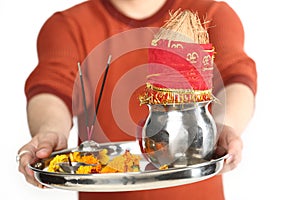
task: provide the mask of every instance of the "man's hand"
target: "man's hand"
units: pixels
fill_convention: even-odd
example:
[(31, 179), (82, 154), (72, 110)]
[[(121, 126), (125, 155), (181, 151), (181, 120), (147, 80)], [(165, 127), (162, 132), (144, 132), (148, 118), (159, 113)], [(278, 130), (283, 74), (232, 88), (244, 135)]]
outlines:
[(225, 161), (223, 169), (222, 168), (221, 173), (223, 173), (227, 172), (236, 168), (241, 161), (242, 155), (243, 143), (240, 136), (239, 136), (233, 128), (229, 126), (223, 125), (222, 126), (218, 125), (220, 133), (218, 142), (218, 146), (227, 150), (227, 153), (229, 156)]
[(41, 159), (49, 157), (52, 152), (58, 150), (64, 149), (67, 148), (67, 138), (63, 139), (56, 133), (51, 132), (48, 132), (44, 133), (40, 133), (33, 137), (31, 141), (23, 146), (18, 152), (17, 160), (19, 163), (19, 171), (24, 175), (26, 180), (31, 184), (35, 186), (37, 186), (41, 188), (45, 188), (34, 178), (34, 174), (33, 171), (27, 166), (30, 164), (39, 159)]

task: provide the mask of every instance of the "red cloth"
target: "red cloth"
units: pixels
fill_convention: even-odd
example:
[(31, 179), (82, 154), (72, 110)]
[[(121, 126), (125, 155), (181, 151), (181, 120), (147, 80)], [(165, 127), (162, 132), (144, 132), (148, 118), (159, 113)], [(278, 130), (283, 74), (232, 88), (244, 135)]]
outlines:
[(162, 39), (156, 40), (149, 49), (149, 58), (147, 84), (144, 94), (142, 94), (140, 99), (142, 104), (144, 103), (149, 104), (179, 104), (213, 100), (212, 90), (213, 84), (213, 69), (214, 49), (212, 44), (198, 44)]
[[(159, 40), (156, 45), (157, 46), (152, 46), (149, 50), (149, 75), (148, 82), (155, 86), (162, 88), (182, 89), (205, 90), (212, 89), (212, 85), (213, 65), (212, 61), (213, 59), (213, 48), (212, 44), (198, 44), (174, 41), (164, 40)], [(177, 48), (172, 47), (174, 44)], [(207, 50), (212, 52), (206, 52)]]
[[(38, 64), (26, 81), (25, 90), (27, 100), (31, 99), (34, 95), (47, 92), (57, 95), (63, 99), (71, 112), (82, 104), (74, 102), (73, 93), (74, 83), (78, 74), (77, 62), (83, 62), (86, 57), (91, 54), (97, 45), (115, 34), (135, 28), (144, 27), (161, 27), (169, 17), (169, 11), (181, 8), (197, 11), (200, 17), (204, 16), (212, 22), (208, 24), (210, 39), (217, 53), (215, 63), (223, 79), (225, 85), (237, 82), (247, 84), (256, 94), (256, 70), (254, 61), (244, 52), (244, 34), (242, 25), (236, 13), (225, 2), (216, 2), (212, 0), (168, 0), (158, 13), (144, 20), (136, 20), (128, 18), (118, 11), (106, 0), (89, 0), (64, 11), (56, 13), (47, 20), (39, 33), (37, 45), (38, 55)], [(136, 79), (140, 75), (139, 71), (131, 73), (134, 66), (145, 64), (147, 60), (147, 52), (142, 50), (135, 52), (127, 52), (126, 55), (122, 55), (112, 63), (107, 77), (107, 81), (99, 109), (98, 119), (101, 126), (101, 130), (96, 130), (95, 141), (121, 141), (135, 139), (134, 130), (126, 131), (124, 127), (132, 121), (136, 123), (147, 116), (148, 110), (146, 106), (139, 106), (138, 96), (144, 90), (144, 85), (133, 90), (126, 90), (126, 83)], [(158, 190), (152, 190), (145, 192), (113, 193), (80, 193), (80, 200), (89, 199), (116, 199), (118, 195), (122, 200), (170, 199), (199, 199), (220, 200), (224, 199), (223, 189), (221, 176), (217, 176), (208, 180), (188, 185)], [(86, 131), (84, 120), (80, 120), (84, 115), (79, 113), (79, 129), (81, 133)], [(107, 59), (108, 51), (103, 51), (103, 55), (94, 59), (103, 61), (103, 67)], [(117, 44), (117, 49), (129, 45), (127, 39), (123, 39)], [(101, 66), (98, 70), (90, 71), (89, 75), (105, 69)], [(95, 82), (98, 80), (84, 79), (88, 82)], [(88, 91), (86, 96), (90, 97), (92, 91)], [(95, 98), (99, 91), (100, 85), (96, 90)], [(219, 90), (218, 85), (214, 85), (214, 89)], [(82, 135), (80, 139), (86, 139)], [(119, 91), (116, 85), (121, 88)], [(135, 38), (139, 39), (141, 35)]]

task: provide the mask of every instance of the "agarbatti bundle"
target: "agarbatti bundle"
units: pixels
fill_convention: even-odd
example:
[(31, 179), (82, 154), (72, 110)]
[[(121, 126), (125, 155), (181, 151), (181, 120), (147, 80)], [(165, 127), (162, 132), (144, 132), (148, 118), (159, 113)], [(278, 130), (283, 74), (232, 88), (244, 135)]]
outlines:
[(155, 35), (150, 47), (149, 52), (148, 76), (144, 94), (140, 96), (140, 104), (161, 104), (168, 105), (173, 104), (192, 103), (213, 100), (212, 89), (213, 66), (214, 52), (213, 45), (209, 43), (209, 36), (204, 24), (207, 22), (201, 22), (197, 13), (187, 10), (182, 11), (180, 9), (175, 12), (170, 14), (170, 18), (159, 30)]

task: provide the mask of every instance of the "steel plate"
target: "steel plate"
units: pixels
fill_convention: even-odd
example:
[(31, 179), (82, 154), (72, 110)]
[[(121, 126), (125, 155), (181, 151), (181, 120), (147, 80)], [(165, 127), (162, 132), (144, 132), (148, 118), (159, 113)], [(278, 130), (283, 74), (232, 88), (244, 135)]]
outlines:
[(55, 152), (47, 159), (40, 160), (28, 166), (34, 171), (35, 178), (42, 184), (48, 187), (67, 190), (91, 192), (106, 192), (129, 191), (145, 190), (163, 188), (182, 185), (204, 180), (209, 178), (219, 173), (223, 167), (224, 160), (227, 158), (227, 154), (221, 156), (215, 155), (215, 158), (209, 161), (194, 165), (177, 168), (170, 168), (166, 170), (152, 169), (154, 168), (149, 169), (150, 164), (143, 156), (139, 147), (138, 142), (132, 141), (128, 142), (122, 142), (101, 144), (101, 148), (108, 148), (109, 156), (112, 157), (122, 154), (125, 150), (129, 150), (133, 154), (140, 154), (142, 158), (140, 163), (141, 171), (137, 172), (122, 173), (82, 174), (55, 173), (46, 171), (50, 161), (55, 155), (72, 152), (77, 149), (68, 149)]

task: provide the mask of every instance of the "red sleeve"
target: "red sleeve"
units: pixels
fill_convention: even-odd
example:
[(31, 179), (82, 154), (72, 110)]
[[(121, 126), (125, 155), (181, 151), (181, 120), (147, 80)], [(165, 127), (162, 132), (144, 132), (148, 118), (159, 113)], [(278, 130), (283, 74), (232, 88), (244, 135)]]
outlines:
[(244, 31), (243, 26), (240, 19), (233, 9), (225, 2), (215, 2), (210, 8), (208, 14), (208, 20), (211, 20), (209, 27), (209, 33), (211, 42), (215, 47), (216, 53), (215, 58), (215, 62), (216, 66), (220, 73), (223, 80), (224, 86), (228, 85), (232, 83), (242, 83), (246, 85), (256, 94), (257, 88), (257, 78), (256, 65), (252, 58), (247, 55), (244, 50)]
[(76, 43), (77, 39), (72, 34), (72, 24), (60, 13), (56, 13), (47, 20), (41, 29), (37, 40), (38, 64), (26, 80), (25, 89), (25, 93), (28, 100), (35, 95), (41, 93), (51, 93), (63, 99), (72, 113), (72, 95), (74, 80), (76, 78), (77, 70), (77, 63), (79, 60), (78, 51), (76, 47)]

